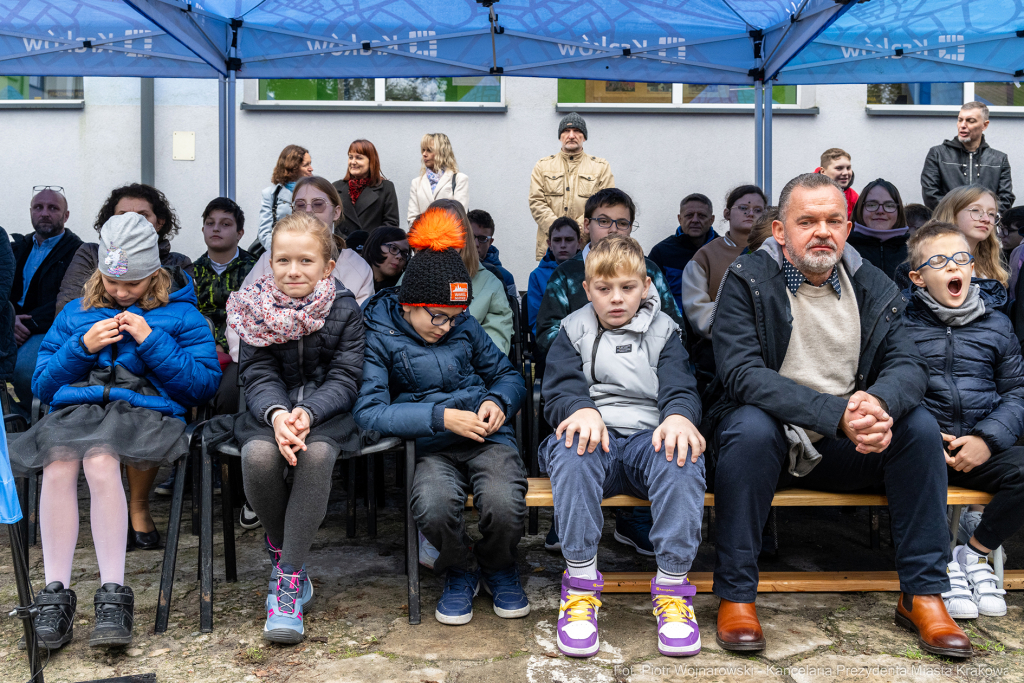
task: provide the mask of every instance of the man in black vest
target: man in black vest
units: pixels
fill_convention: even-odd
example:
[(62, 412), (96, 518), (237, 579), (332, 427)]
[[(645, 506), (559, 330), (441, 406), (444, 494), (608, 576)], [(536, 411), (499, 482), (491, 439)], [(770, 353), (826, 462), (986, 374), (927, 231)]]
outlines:
[(26, 409), (31, 399), (31, 383), (40, 344), (55, 319), (55, 304), (66, 269), (83, 241), (64, 226), (69, 216), (67, 201), (62, 188), (54, 186), (36, 186), (30, 206), (30, 216), (34, 233), (27, 235), (14, 235), (12, 246), (15, 258), (15, 270), (10, 299), (15, 311), (14, 336), (19, 348), (12, 382), (19, 401)]

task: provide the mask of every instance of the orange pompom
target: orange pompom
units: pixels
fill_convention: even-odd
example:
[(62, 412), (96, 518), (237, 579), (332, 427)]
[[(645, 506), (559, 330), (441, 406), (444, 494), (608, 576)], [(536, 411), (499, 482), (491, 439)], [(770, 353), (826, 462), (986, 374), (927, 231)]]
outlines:
[(444, 209), (436, 207), (427, 210), (416, 219), (408, 235), (408, 241), (410, 246), (418, 251), (423, 250), (442, 251), (448, 248), (460, 250), (465, 246), (465, 232), (460, 220)]

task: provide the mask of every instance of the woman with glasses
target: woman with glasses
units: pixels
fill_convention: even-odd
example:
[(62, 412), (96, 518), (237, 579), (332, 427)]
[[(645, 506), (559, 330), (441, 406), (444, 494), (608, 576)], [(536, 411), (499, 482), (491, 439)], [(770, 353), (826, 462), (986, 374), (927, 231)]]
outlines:
[(681, 295), (684, 312), (693, 330), (706, 339), (710, 339), (714, 306), (719, 286), (728, 268), (736, 258), (747, 251), (748, 239), (754, 224), (763, 214), (767, 205), (766, 197), (757, 185), (742, 185), (729, 192), (726, 198), (723, 216), (729, 226), (725, 235), (710, 242), (699, 249), (684, 269), (681, 278)]
[(430, 203), (438, 199), (449, 198), (459, 201), (464, 207), (468, 205), (468, 190), (469, 180), (467, 174), (459, 172), (458, 165), (449, 138), (443, 133), (424, 134), (421, 143), (421, 169), (419, 175), (411, 183), (407, 214), (410, 227), (417, 217), (424, 212)]
[(406, 233), (398, 228), (387, 227), (376, 230), (364, 243), (361, 255), (369, 265), (373, 273), (374, 292), (378, 292), (383, 289), (396, 286), (407, 266), (410, 256), (410, 249)]
[(313, 176), (311, 156), (307, 149), (298, 145), (288, 145), (281, 151), (272, 174), (271, 184), (262, 191), (261, 203), (257, 236), (263, 248), (269, 250), (271, 235), (274, 224), (282, 218), (290, 214), (294, 188), (300, 178)]
[(883, 271), (890, 279), (894, 279), (896, 270), (907, 258), (908, 227), (903, 204), (899, 191), (893, 184), (883, 179), (877, 179), (865, 185), (852, 211), (853, 231), (846, 241), (866, 260)]
[(1000, 222), (998, 206), (998, 197), (990, 190), (978, 185), (970, 185), (951, 190), (937, 205), (932, 217), (932, 221), (953, 223), (963, 233), (974, 257), (974, 277), (1000, 281), (1004, 288), (1008, 286), (1009, 274), (1002, 261), (1002, 248), (996, 229)]
[(361, 139), (352, 142), (348, 151), (348, 171), (344, 178), (333, 183), (342, 201), (343, 214), (335, 229), (336, 233), (344, 237), (357, 230), (364, 230), (371, 234), (380, 227), (398, 227), (400, 219), (395, 185), (383, 176), (377, 151), (370, 141)]

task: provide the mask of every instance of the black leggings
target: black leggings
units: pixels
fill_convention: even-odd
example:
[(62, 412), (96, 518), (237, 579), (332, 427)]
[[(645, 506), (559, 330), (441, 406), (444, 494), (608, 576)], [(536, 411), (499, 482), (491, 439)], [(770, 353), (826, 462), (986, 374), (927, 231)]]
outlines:
[(988, 461), (968, 472), (959, 472), (947, 466), (949, 484), (993, 494), (993, 499), (986, 507), (981, 521), (974, 534), (980, 544), (991, 549), (1001, 546), (1007, 539), (1024, 525), (1024, 447), (1012, 447), (1004, 451), (992, 454)]

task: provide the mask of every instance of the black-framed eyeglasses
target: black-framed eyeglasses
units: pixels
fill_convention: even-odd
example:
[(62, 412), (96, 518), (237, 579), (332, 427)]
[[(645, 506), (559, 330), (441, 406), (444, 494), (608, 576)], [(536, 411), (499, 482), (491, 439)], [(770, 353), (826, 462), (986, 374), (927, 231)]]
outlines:
[(308, 203), (304, 200), (298, 200), (292, 203), (292, 207), (294, 211), (301, 212), (311, 211), (315, 213), (319, 213), (323, 211), (329, 206), (334, 206), (332, 203), (326, 200), (317, 198)]
[(38, 186), (33, 186), (32, 191), (33, 195), (37, 194), (40, 192), (50, 190), (48, 191), (53, 191), (65, 196), (65, 189), (61, 186), (42, 185)]
[(381, 246), (383, 252), (400, 258), (405, 261), (409, 260), (412, 251), (408, 249), (401, 249), (393, 243), (383, 243)]
[(640, 228), (638, 222), (631, 222), (625, 219), (613, 220), (605, 216), (600, 216), (589, 219), (592, 222), (596, 223), (597, 226), (603, 229), (608, 229), (614, 227), (619, 231), (624, 232), (628, 231), (635, 232)]
[(877, 211), (880, 207), (887, 213), (896, 213), (898, 208), (897, 204), (891, 201), (885, 202), (869, 201), (864, 203), (864, 209), (869, 212)]
[(977, 208), (970, 208), (968, 211), (972, 219), (980, 222), (986, 216), (992, 224), (997, 227), (1000, 223), (1000, 217), (998, 213), (992, 212), (986, 212)]
[(454, 321), (458, 314), (455, 316), (451, 316), (444, 314), (432, 312), (429, 308), (424, 307), (424, 309), (431, 317), (431, 324), (434, 326), (441, 327), (450, 322), (454, 327)]
[(974, 257), (968, 252), (962, 251), (957, 252), (950, 256), (939, 254), (931, 256), (927, 261), (919, 266), (916, 270), (920, 270), (926, 266), (938, 270), (944, 269), (949, 261), (953, 261), (956, 266), (966, 266), (970, 264), (974, 261)]

